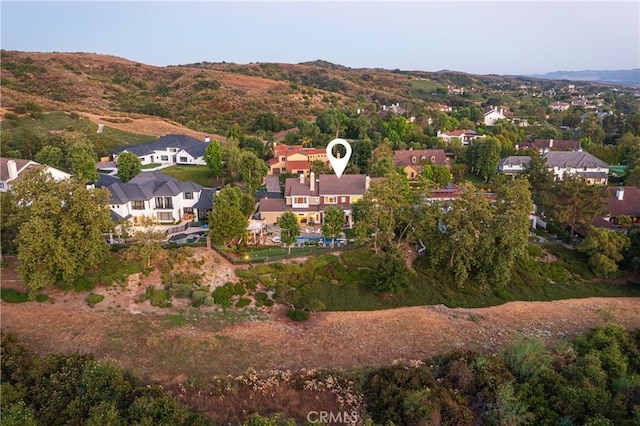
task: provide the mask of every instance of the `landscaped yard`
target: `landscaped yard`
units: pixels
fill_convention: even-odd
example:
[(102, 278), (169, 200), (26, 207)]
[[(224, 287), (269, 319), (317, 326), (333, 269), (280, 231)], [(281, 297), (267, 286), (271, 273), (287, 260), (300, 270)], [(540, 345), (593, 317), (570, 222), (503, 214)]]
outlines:
[(143, 169), (151, 169), (162, 165), (159, 163), (148, 163), (150, 164), (145, 164), (140, 167)]
[(207, 166), (176, 165), (161, 170), (161, 172), (176, 178), (181, 181), (190, 181), (201, 185), (205, 187), (213, 187), (215, 180)]

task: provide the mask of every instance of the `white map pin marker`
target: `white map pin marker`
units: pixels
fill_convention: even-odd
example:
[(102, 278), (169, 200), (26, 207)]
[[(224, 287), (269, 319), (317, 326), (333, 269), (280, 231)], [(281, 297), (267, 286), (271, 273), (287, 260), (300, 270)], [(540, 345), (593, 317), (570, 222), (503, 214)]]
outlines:
[[(336, 175), (339, 179), (343, 173), (347, 165), (349, 160), (352, 153), (352, 149), (350, 145), (347, 141), (343, 139), (338, 138), (331, 141), (327, 146), (326, 151), (328, 159)], [(332, 148), (336, 145), (343, 145), (346, 151), (345, 156), (340, 158), (334, 157), (332, 153)]]

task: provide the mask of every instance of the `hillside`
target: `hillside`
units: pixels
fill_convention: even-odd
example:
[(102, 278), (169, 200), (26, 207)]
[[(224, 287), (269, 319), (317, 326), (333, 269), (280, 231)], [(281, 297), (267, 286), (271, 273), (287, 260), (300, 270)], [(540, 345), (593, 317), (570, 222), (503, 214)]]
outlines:
[(540, 75), (532, 75), (532, 77), (537, 77), (546, 79), (557, 80), (587, 81), (609, 83), (624, 85), (640, 86), (640, 68), (629, 70), (596, 70), (574, 71), (559, 71), (551, 72)]
[[(339, 107), (376, 109), (399, 101), (410, 114), (419, 115), (428, 104), (443, 103), (455, 106), (485, 103), (489, 101), (512, 102), (523, 96), (522, 87), (531, 87), (540, 92), (554, 87), (558, 82), (527, 77), (480, 76), (448, 71), (431, 72), (372, 69), (354, 69), (319, 60), (298, 64), (260, 63), (244, 64), (199, 62), (192, 64), (162, 67), (152, 66), (112, 56), (86, 53), (46, 53), (7, 51), (1, 51), (2, 107), (14, 108), (27, 101), (35, 102), (46, 111), (75, 111), (95, 120), (95, 116), (112, 118), (111, 123), (122, 125), (128, 120), (117, 118), (141, 119), (145, 117), (154, 117), (163, 122), (190, 129), (198, 134), (224, 135), (237, 123), (247, 132), (252, 132), (257, 117), (268, 112), (275, 113), (279, 122), (276, 131), (294, 127), (297, 120), (302, 118), (311, 120), (326, 107)], [(161, 131), (137, 130), (134, 124), (120, 130), (155, 135)], [(595, 87), (595, 83), (584, 82), (578, 84)], [(455, 90), (464, 87), (464, 93)]]

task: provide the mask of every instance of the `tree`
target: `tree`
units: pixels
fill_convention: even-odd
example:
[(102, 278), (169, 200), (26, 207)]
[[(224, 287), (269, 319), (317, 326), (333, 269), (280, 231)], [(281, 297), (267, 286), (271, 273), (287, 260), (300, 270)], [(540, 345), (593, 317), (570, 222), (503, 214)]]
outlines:
[(287, 245), (289, 255), (291, 252), (291, 245), (295, 243), (300, 232), (300, 226), (297, 219), (296, 215), (291, 211), (287, 211), (280, 216), (277, 221), (277, 225), (281, 228), (281, 241)]
[(243, 211), (243, 194), (240, 188), (227, 185), (215, 196), (213, 202), (214, 206), (213, 210), (209, 213), (209, 225), (211, 237), (214, 243), (228, 247), (244, 238), (248, 222), (248, 216)]
[(122, 182), (127, 182), (141, 172), (142, 169), (140, 160), (138, 156), (130, 152), (125, 151), (117, 157), (117, 173)]
[(216, 178), (221, 177), (222, 173), (223, 166), (222, 153), (222, 149), (220, 143), (216, 140), (212, 140), (206, 148), (205, 153), (203, 159), (207, 164), (212, 174)]
[(142, 261), (142, 267), (147, 269), (151, 268), (153, 261), (157, 259), (162, 250), (162, 246), (165, 235), (163, 232), (153, 228), (155, 221), (152, 217), (136, 217), (136, 225), (142, 228), (132, 232), (130, 240), (131, 246), (126, 250), (127, 257)]
[(598, 144), (603, 142), (605, 134), (600, 122), (599, 118), (596, 114), (590, 113), (583, 120), (578, 127), (580, 131), (580, 138), (589, 138), (593, 142)]
[(252, 151), (243, 151), (241, 155), (239, 167), (240, 175), (245, 184), (246, 191), (250, 194), (255, 194), (259, 187), (262, 183), (268, 171), (267, 164)]
[(61, 169), (64, 167), (64, 155), (62, 149), (59, 147), (50, 145), (46, 145), (36, 154), (35, 159), (36, 162), (56, 168)]
[(248, 150), (252, 151), (261, 159), (265, 157), (265, 143), (261, 139), (254, 137), (247, 137), (242, 138), (244, 139), (239, 143), (239, 147), (244, 151)]
[(390, 247), (383, 251), (379, 264), (376, 270), (376, 278), (373, 283), (373, 287), (375, 291), (396, 294), (408, 288), (410, 283), (409, 278), (409, 270), (405, 261), (399, 249), (395, 247)]
[(629, 247), (625, 250), (624, 255), (630, 262), (634, 273), (638, 273), (640, 269), (640, 224), (634, 224), (629, 227), (627, 235), (630, 241)]
[(310, 161), (310, 170), (312, 173), (313, 171), (316, 176), (318, 176), (322, 174), (331, 174), (332, 170), (330, 166), (328, 165), (323, 161), (320, 160)]
[(109, 195), (107, 189), (87, 189), (84, 183), (71, 179), (55, 182), (51, 176), (40, 170), (36, 170), (16, 182), (13, 188), (17, 205), (12, 221), (18, 225), (19, 235), (16, 241), (19, 261), (18, 272), (22, 282), (28, 287), (30, 297), (34, 297), (42, 289), (61, 281), (70, 284), (83, 275), (87, 269), (98, 265), (108, 254), (108, 246), (103, 235), (112, 227), (109, 205)]
[(617, 263), (623, 259), (622, 251), (630, 246), (630, 238), (623, 234), (603, 228), (599, 228), (591, 227), (587, 236), (578, 246), (578, 250), (585, 253), (589, 256), (589, 265), (592, 271), (598, 275), (609, 276), (617, 271), (618, 267)]
[(428, 181), (438, 188), (447, 186), (451, 181), (451, 173), (449, 169), (445, 166), (439, 165), (428, 164), (423, 166), (422, 176)]
[(473, 167), (477, 175), (482, 176), (485, 182), (487, 181), (496, 174), (498, 170), (498, 166), (501, 156), (501, 150), (499, 141), (496, 138), (488, 137), (481, 141), (477, 141), (472, 152), (475, 154), (473, 160)]
[(335, 238), (339, 237), (343, 227), (345, 219), (344, 211), (341, 207), (335, 206), (331, 206), (326, 208), (323, 215), (324, 219), (322, 227), (322, 235), (327, 238), (331, 238), (331, 248), (335, 247), (334, 246)]
[(571, 175), (565, 174), (562, 181), (556, 185), (553, 212), (553, 218), (559, 223), (566, 226), (570, 226), (570, 235), (573, 240), (575, 232), (576, 225), (581, 225), (587, 228), (596, 216), (602, 212), (603, 206), (603, 202), (601, 196), (601, 188), (588, 184), (577, 177)]
[(96, 160), (97, 156), (93, 144), (84, 136), (73, 141), (69, 147), (67, 153), (70, 169), (73, 175), (79, 180), (85, 183), (88, 182), (94, 182), (98, 180), (98, 174), (96, 168)]
[(532, 198), (539, 210), (548, 213), (553, 204), (554, 176), (553, 172), (547, 168), (545, 159), (541, 156), (534, 153), (531, 157), (531, 160), (525, 169), (524, 175), (530, 183)]

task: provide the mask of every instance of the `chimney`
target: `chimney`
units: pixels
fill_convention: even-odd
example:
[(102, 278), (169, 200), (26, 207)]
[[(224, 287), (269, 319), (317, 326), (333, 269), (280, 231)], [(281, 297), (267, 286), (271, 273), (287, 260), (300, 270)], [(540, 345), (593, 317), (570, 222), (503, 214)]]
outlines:
[(370, 185), (370, 178), (367, 174), (367, 176), (365, 176), (365, 191), (369, 189)]
[(622, 201), (624, 198), (624, 187), (618, 187), (617, 191), (616, 192), (616, 196), (617, 200)]
[(300, 184), (304, 184), (304, 173), (301, 173), (299, 176), (299, 180)]
[(17, 170), (17, 166), (15, 160), (8, 160), (7, 163), (7, 167), (10, 181), (11, 180), (16, 179), (18, 175)]
[(204, 141), (205, 143), (209, 143), (210, 141), (210, 137), (207, 135), (205, 135)]
[(314, 172), (310, 172), (310, 191), (312, 194), (315, 190), (315, 182), (316, 184), (315, 178), (315, 174)]
[(549, 139), (549, 148), (552, 148), (553, 146), (553, 139)]

